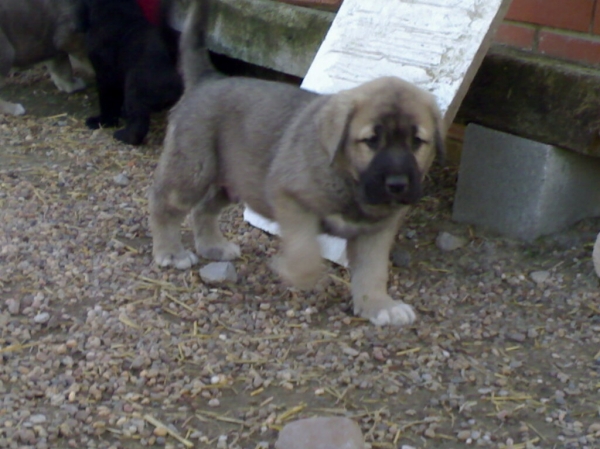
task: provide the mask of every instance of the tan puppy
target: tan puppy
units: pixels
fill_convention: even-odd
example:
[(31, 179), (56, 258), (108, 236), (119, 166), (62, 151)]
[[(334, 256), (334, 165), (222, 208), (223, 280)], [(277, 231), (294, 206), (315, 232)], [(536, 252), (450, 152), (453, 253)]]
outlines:
[(198, 261), (197, 255), (181, 246), (180, 224), (191, 210), (196, 253), (208, 259), (229, 260), (240, 256), (239, 247), (225, 239), (218, 227), (219, 213), (232, 201), (241, 200), (262, 215), (278, 222), (281, 228), (282, 253), (274, 265), (280, 275), (294, 286), (304, 289), (313, 287), (321, 274), (322, 264), (317, 236), (324, 231), (347, 239), (354, 312), (378, 325), (411, 323), (416, 317), (411, 307), (390, 297), (387, 292), (389, 252), (401, 221), (408, 209), (421, 195), (421, 183), (436, 154), (443, 155), (442, 121), (433, 96), (395, 77), (384, 77), (334, 95), (318, 95), (286, 84), (239, 77), (226, 78), (216, 75), (209, 63), (203, 40), (204, 21), (209, 12), (205, 2), (192, 6), (183, 34), (181, 52), (186, 91), (177, 106), (172, 110), (164, 146), (150, 194), (150, 223), (153, 235), (153, 252), (157, 265), (186, 269)]
[[(0, 9), (0, 87), (12, 67), (24, 67), (46, 61), (52, 80), (59, 90), (69, 93), (86, 88), (82, 79), (73, 77), (69, 54), (76, 56), (85, 61), (85, 52), (83, 34), (77, 31), (77, 0), (1, 0)], [(13, 103), (0, 99), (0, 114), (22, 115), (26, 111), (21, 104)]]

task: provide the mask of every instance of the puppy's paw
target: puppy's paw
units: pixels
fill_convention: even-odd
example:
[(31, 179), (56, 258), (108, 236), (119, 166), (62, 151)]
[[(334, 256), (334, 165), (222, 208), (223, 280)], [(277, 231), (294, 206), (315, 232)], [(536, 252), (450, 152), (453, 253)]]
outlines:
[(416, 320), (416, 314), (411, 306), (401, 301), (395, 301), (387, 295), (371, 297), (358, 300), (354, 300), (355, 305), (354, 310), (355, 314), (370, 320), (374, 324), (378, 326), (390, 325), (397, 326), (401, 326), (411, 324)]
[(24, 115), (26, 111), (24, 107), (20, 104), (16, 103), (11, 103), (0, 99), (0, 113), (16, 116)]
[(100, 116), (93, 116), (86, 119), (86, 126), (90, 129), (98, 129), (102, 127), (105, 128), (114, 127), (118, 126), (118, 119), (106, 119)]
[(282, 257), (274, 257), (271, 261), (270, 266), (283, 280), (300, 290), (309, 290), (313, 288), (319, 279), (322, 273), (321, 264), (311, 266), (306, 264), (302, 265), (293, 266)]
[(199, 255), (205, 259), (221, 261), (229, 261), (240, 257), (241, 253), (240, 247), (237, 244), (227, 241), (218, 244), (206, 245), (197, 245), (196, 250)]
[(131, 132), (126, 128), (113, 132), (113, 136), (115, 139), (127, 144), (136, 146), (142, 144), (144, 136), (138, 136)]
[(65, 79), (54, 77), (53, 78), (54, 83), (59, 90), (66, 93), (73, 93), (84, 89), (87, 87), (85, 81), (80, 78)]
[(181, 270), (188, 269), (199, 262), (198, 257), (191, 251), (184, 250), (176, 254), (171, 253), (161, 254), (155, 254), (155, 262), (158, 266), (163, 267), (167, 267), (172, 266), (176, 268)]
[(64, 91), (69, 94), (72, 93), (77, 92), (85, 89), (87, 86), (84, 80), (80, 78), (73, 78), (72, 82), (69, 86), (65, 86), (68, 88)]

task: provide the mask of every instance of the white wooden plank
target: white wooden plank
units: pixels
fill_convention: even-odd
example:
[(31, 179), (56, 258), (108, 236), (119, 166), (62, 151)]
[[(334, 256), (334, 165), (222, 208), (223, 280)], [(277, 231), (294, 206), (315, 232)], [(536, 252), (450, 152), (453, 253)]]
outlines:
[[(335, 93), (381, 76), (397, 76), (413, 83), (435, 95), (447, 125), (451, 123), (462, 100), (489, 46), (491, 38), (509, 6), (511, 0), (344, 0), (341, 7), (302, 84), (305, 89), (325, 94)], [(345, 250), (345, 240), (325, 235), (320, 238), (323, 257), (342, 265), (347, 265)], [(247, 208), (244, 215), (248, 222), (265, 231), (278, 234), (278, 226)]]
[(344, 0), (340, 9), (303, 82), (302, 87), (321, 93), (335, 93), (381, 76), (395, 75), (413, 83), (437, 96), (439, 107), (446, 115), (447, 123), (451, 122), (462, 99), (489, 46), (491, 38), (510, 4), (510, 0)]

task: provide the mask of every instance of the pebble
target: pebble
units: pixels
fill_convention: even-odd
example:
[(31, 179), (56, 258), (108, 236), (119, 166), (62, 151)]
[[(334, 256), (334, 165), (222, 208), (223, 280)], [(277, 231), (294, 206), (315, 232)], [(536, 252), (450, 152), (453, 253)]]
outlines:
[(30, 415), (29, 421), (33, 424), (40, 424), (46, 422), (47, 419), (45, 415), (41, 414)]
[(465, 441), (471, 438), (472, 432), (468, 430), (462, 430), (457, 433), (457, 439), (461, 441)]
[(227, 435), (221, 435), (218, 437), (217, 446), (216, 444), (217, 449), (226, 449), (227, 447)]
[(517, 342), (523, 342), (525, 341), (527, 337), (524, 333), (520, 332), (508, 332), (506, 336), (510, 340)]
[(467, 238), (459, 237), (455, 236), (447, 232), (441, 232), (436, 239), (436, 245), (440, 250), (445, 251), (452, 251), (465, 246), (468, 242)]
[(19, 313), (21, 304), (19, 300), (12, 298), (6, 299), (6, 303), (8, 311), (11, 315), (15, 315)]
[(153, 434), (158, 437), (165, 437), (168, 433), (167, 429), (165, 427), (159, 426), (154, 429)]
[(38, 314), (33, 318), (33, 321), (38, 324), (43, 324), (49, 321), (50, 317), (50, 314), (46, 312), (42, 312)]
[(355, 422), (348, 418), (338, 417), (314, 417), (291, 422), (285, 425), (279, 434), (278, 440), (275, 444), (275, 449), (330, 449), (334, 448), (353, 449), (364, 449), (364, 438), (359, 427)]
[(535, 271), (529, 274), (532, 280), (538, 284), (542, 284), (546, 282), (549, 278), (551, 274), (547, 271)]
[(391, 259), (394, 266), (402, 268), (406, 268), (410, 266), (411, 260), (411, 254), (407, 251), (401, 248), (397, 248), (392, 251)]
[(596, 240), (593, 250), (592, 257), (594, 268), (597, 276), (600, 277), (600, 233), (599, 233)]
[(113, 180), (115, 184), (122, 186), (126, 186), (130, 183), (129, 179), (126, 174), (122, 173), (119, 174), (113, 177)]
[(214, 262), (208, 264), (200, 269), (199, 272), (200, 276), (205, 283), (217, 283), (228, 282), (237, 283), (237, 273), (234, 266), (231, 262)]

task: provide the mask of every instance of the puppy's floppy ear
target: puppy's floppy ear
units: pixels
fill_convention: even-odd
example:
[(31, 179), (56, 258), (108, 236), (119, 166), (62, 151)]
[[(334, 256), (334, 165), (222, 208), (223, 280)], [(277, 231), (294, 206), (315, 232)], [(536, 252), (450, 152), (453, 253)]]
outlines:
[(330, 162), (333, 162), (335, 156), (345, 145), (351, 119), (354, 113), (354, 103), (349, 94), (341, 92), (330, 96), (316, 116), (319, 138), (322, 147), (326, 153)]

